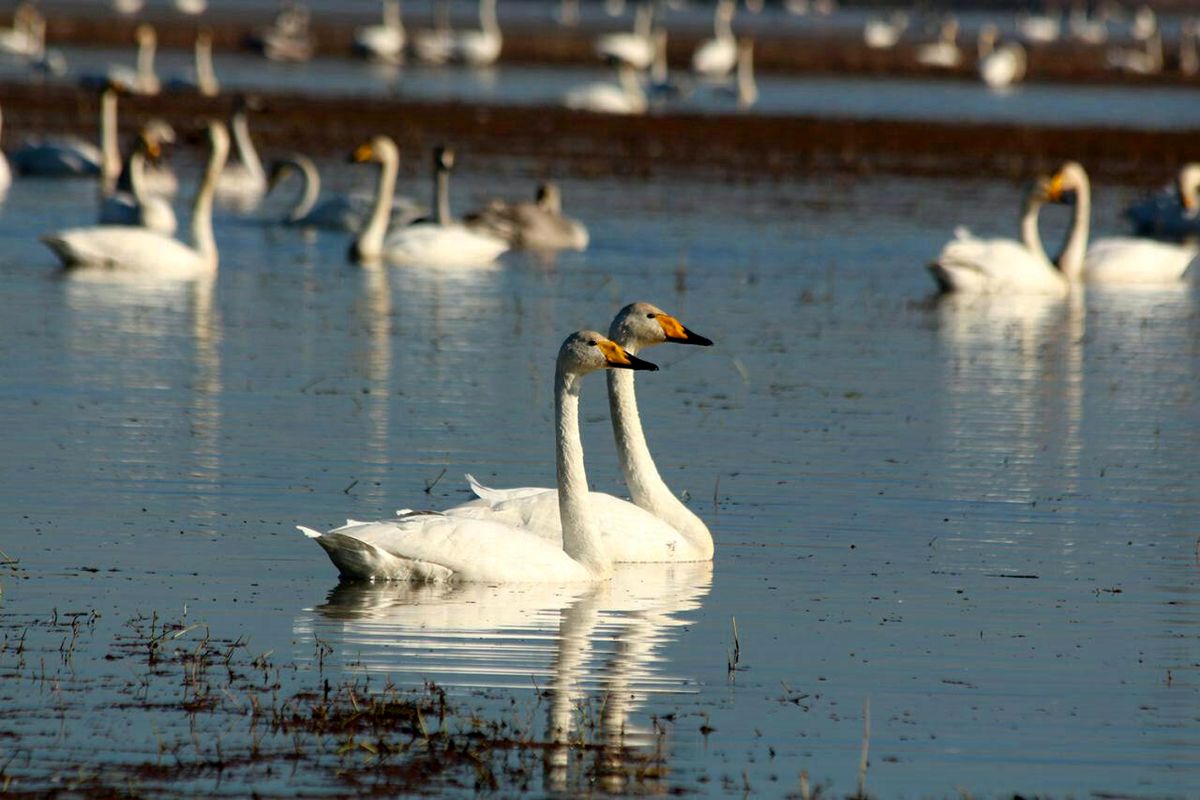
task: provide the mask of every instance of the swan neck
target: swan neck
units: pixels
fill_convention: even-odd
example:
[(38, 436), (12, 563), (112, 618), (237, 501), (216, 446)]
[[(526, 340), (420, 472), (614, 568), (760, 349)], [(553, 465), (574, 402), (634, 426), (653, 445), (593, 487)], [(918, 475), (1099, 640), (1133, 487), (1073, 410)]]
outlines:
[(130, 156), (127, 165), (129, 190), (140, 207), (147, 198), (145, 187), (145, 158), (142, 153), (134, 151)]
[(194, 56), (197, 79), (197, 87), (201, 94), (209, 97), (216, 96), (219, 92), (219, 86), (215, 73), (212, 57), (212, 46), (210, 42), (198, 40), (196, 44)]
[(1050, 261), (1042, 242), (1039, 227), (1039, 214), (1043, 203), (1032, 197), (1027, 203), (1020, 221), (1020, 229), (1022, 242), (1032, 253), (1045, 261)]
[(385, 0), (383, 6), (383, 23), (386, 28), (393, 31), (397, 31), (402, 29), (401, 9), (399, 0)]
[(301, 172), (302, 182), (302, 187), (296, 203), (289, 216), (289, 220), (295, 222), (300, 220), (307, 216), (315, 206), (320, 192), (320, 176), (315, 166), (308, 158), (298, 158), (290, 162)]
[(438, 224), (444, 226), (449, 225), (451, 221), (449, 198), (449, 171), (439, 165), (435, 172), (434, 199)]
[(122, 164), (117, 139), (117, 94), (111, 89), (104, 92), (101, 99), (100, 132), (102, 159), (101, 169), (102, 189), (106, 195), (112, 192)]
[(1089, 234), (1090, 220), (1090, 185), (1085, 177), (1077, 189), (1072, 222), (1064, 247), (1058, 259), (1057, 265), (1065, 277), (1070, 281), (1076, 281), (1081, 277)]
[(147, 36), (140, 39), (137, 57), (137, 72), (139, 80), (153, 79), (155, 75), (154, 68), (154, 62), (156, 51), (156, 42), (154, 37)]
[(724, 40), (733, 38), (732, 23), (732, 13), (723, 13), (722, 3), (718, 3), (716, 14), (714, 21), (714, 32), (717, 39)]
[(246, 112), (240, 110), (234, 114), (231, 125), (233, 137), (239, 160), (250, 173), (265, 180), (265, 173), (260, 159), (250, 136)]
[(217, 183), (228, 156), (228, 144), (223, 140), (213, 144), (204, 174), (193, 203), (191, 225), (192, 246), (212, 270), (218, 266), (218, 257), (212, 225), (213, 201)]
[(380, 257), (383, 251), (383, 245), (392, 205), (398, 171), (398, 159), (395, 153), (388, 151), (382, 151), (374, 205), (370, 218), (357, 239), (356, 250), (359, 257), (368, 260)]
[(579, 426), (579, 394), (581, 377), (566, 371), (560, 366), (555, 374), (556, 428), (556, 472), (564, 552), (587, 569), (597, 578), (605, 578), (611, 575), (612, 565), (602, 544), (598, 524), (593, 512), (585, 468)]
[(744, 108), (751, 106), (756, 102), (758, 95), (757, 87), (754, 75), (752, 50), (743, 49), (739, 56), (737, 70), (737, 98), (739, 107)]
[(479, 17), (482, 30), (490, 34), (495, 34), (499, 32), (499, 27), (496, 4), (496, 0), (480, 0)]

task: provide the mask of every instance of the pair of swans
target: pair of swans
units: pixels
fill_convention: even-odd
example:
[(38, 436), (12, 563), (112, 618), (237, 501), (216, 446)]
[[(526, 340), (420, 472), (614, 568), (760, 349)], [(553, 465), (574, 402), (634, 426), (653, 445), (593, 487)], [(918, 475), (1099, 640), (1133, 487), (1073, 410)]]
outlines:
[(473, 229), (480, 230), (505, 241), (513, 248), (546, 252), (558, 250), (586, 250), (589, 240), (587, 228), (579, 221), (562, 214), (561, 193), (556, 183), (544, 183), (538, 187), (535, 201), (513, 202), (495, 198), (482, 209), (466, 217), (465, 221)]
[[(1090, 220), (1090, 182), (1082, 165), (1069, 161), (1053, 177), (1036, 180), (1025, 197), (1020, 241), (1005, 239), (981, 240), (960, 228), (955, 239), (948, 243), (930, 269), (941, 290), (979, 294), (1067, 294), (1072, 284), (1083, 282), (1105, 284), (1159, 284), (1179, 281), (1199, 251), (1195, 245), (1178, 245), (1128, 237), (1105, 238), (1088, 243)], [(1073, 203), (1073, 219), (1063, 252), (1052, 262), (1042, 245), (1038, 225), (1038, 212), (1046, 202)]]
[[(289, 226), (356, 232), (361, 231), (369, 218), (375, 202), (373, 196), (362, 194), (333, 193), (321, 198), (321, 180), (316, 164), (306, 156), (296, 153), (274, 161), (271, 166), (268, 183), (268, 193), (294, 173), (301, 178), (301, 188), (290, 210), (279, 222)], [(399, 196), (393, 198), (388, 229), (408, 224), (423, 216), (427, 211), (410, 198)]]
[(502, 36), (498, 20), (495, 0), (479, 0), (479, 29), (456, 32), (450, 29), (447, 8), (443, 5), (438, 9), (439, 23), (435, 29), (418, 31), (414, 37), (413, 45), (418, 58), (425, 63), (438, 64), (455, 61), (478, 67), (493, 65), (499, 57), (502, 47)]
[(1164, 189), (1150, 197), (1133, 205), (1125, 211), (1125, 215), (1132, 223), (1137, 234), (1177, 240), (1200, 236), (1200, 161), (1183, 165), (1177, 175), (1175, 186)]
[(434, 196), (435, 218), (388, 230), (399, 165), (399, 151), (393, 140), (385, 136), (377, 136), (356, 149), (350, 158), (357, 163), (375, 162), (380, 165), (374, 205), (371, 216), (351, 247), (351, 257), (361, 261), (386, 260), (395, 264), (438, 267), (488, 267), (509, 247), (504, 240), (472, 229), (451, 217), (449, 201), (449, 175), (454, 163), (453, 150), (437, 147), (434, 152)]
[(67, 267), (99, 268), (133, 277), (186, 280), (212, 274), (218, 266), (218, 256), (212, 226), (212, 208), (216, 182), (229, 153), (229, 137), (225, 125), (214, 121), (207, 127), (210, 155), (192, 206), (191, 231), (192, 245), (187, 245), (170, 236), (143, 228), (109, 225), (67, 229), (41, 238)]
[(609, 372), (609, 396), (621, 465), (635, 503), (588, 490), (578, 426), (578, 399), (582, 376), (598, 369), (622, 370), (657, 369), (633, 354), (640, 348), (669, 341), (706, 346), (712, 342), (687, 330), (677, 319), (648, 304), (636, 302), (619, 312), (610, 329), (611, 340), (587, 330), (570, 335), (559, 350), (555, 380), (557, 489), (523, 488), (496, 491), (470, 481), (480, 498), (441, 514), (404, 512), (400, 520), (349, 524), (325, 534), (301, 527), (301, 531), (321, 544), (344, 576), (360, 578), (516, 582), (598, 581), (609, 578), (613, 562), (710, 561), (714, 542), (706, 526), (670, 492), (656, 470), (641, 428), (631, 373)]

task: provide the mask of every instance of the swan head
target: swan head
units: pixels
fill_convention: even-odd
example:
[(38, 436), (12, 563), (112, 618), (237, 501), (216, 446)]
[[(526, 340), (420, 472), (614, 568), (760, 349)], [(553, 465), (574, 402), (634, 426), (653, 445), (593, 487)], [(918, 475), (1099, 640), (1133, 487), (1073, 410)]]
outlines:
[(1024, 202), (1024, 208), (1027, 212), (1030, 208), (1040, 206), (1051, 199), (1051, 191), (1052, 177), (1045, 175), (1040, 175), (1033, 180), (1027, 187)]
[(536, 194), (536, 204), (543, 209), (555, 213), (561, 213), (561, 191), (555, 182), (545, 182), (538, 186)]
[(376, 135), (367, 142), (359, 145), (350, 155), (350, 160), (354, 163), (383, 163), (390, 160), (399, 160), (399, 150), (393, 140), (386, 136)]
[(657, 365), (643, 360), (627, 352), (625, 348), (596, 331), (582, 330), (571, 334), (564, 340), (557, 358), (557, 365), (560, 372), (580, 376), (602, 369), (621, 369), (658, 371)]
[(163, 119), (159, 118), (155, 118), (147, 122), (142, 128), (140, 132), (141, 137), (147, 141), (154, 142), (161, 147), (163, 144), (172, 144), (176, 142), (176, 133), (173, 127)]
[(1055, 175), (1051, 177), (1046, 194), (1046, 199), (1052, 202), (1061, 203), (1073, 203), (1080, 192), (1087, 190), (1089, 184), (1087, 175), (1082, 165), (1077, 162), (1071, 161), (1063, 165)]
[(1179, 172), (1177, 187), (1180, 201), (1186, 211), (1195, 212), (1200, 204), (1197, 199), (1200, 192), (1200, 161), (1184, 165)]
[(435, 171), (449, 171), (453, 170), (455, 162), (455, 152), (452, 148), (441, 146), (436, 146), (433, 151), (433, 160)]
[(156, 34), (154, 28), (148, 24), (142, 24), (137, 27), (135, 34), (135, 39), (139, 46), (149, 47), (156, 45)]
[(626, 349), (636, 352), (644, 348), (670, 342), (671, 343), (710, 346), (714, 343), (709, 339), (689, 330), (675, 317), (650, 303), (638, 302), (626, 306), (618, 312), (609, 329), (610, 338), (622, 344)]

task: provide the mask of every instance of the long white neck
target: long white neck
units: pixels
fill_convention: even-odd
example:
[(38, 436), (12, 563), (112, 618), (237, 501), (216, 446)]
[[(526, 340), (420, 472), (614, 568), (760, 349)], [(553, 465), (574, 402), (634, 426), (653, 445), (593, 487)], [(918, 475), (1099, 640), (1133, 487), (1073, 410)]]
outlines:
[(130, 156), (126, 167), (129, 177), (129, 190), (139, 205), (143, 204), (148, 196), (145, 187), (145, 156), (140, 152), (135, 150)]
[(714, 32), (717, 39), (733, 39), (732, 24), (732, 11), (725, 10), (723, 2), (719, 2), (715, 13), (714, 24)]
[(580, 377), (569, 373), (558, 367), (555, 377), (556, 422), (556, 468), (560, 517), (563, 534), (563, 549), (567, 555), (585, 567), (598, 579), (611, 576), (612, 564), (601, 542), (599, 527), (593, 512), (584, 464), (578, 417)]
[[(611, 370), (607, 375), (610, 412), (621, 470), (634, 503), (667, 523), (681, 533), (695, 549), (698, 559), (712, 558), (714, 546), (708, 527), (674, 495), (660, 476), (646, 442), (637, 405), (633, 371)], [(636, 354), (638, 348), (623, 341), (618, 341), (630, 354)]]
[(140, 38), (137, 59), (137, 73), (139, 81), (156, 80), (154, 65), (154, 60), (156, 52), (156, 40), (154, 36), (148, 35)]
[(621, 88), (633, 109), (640, 110), (644, 109), (646, 105), (646, 96), (639, 83), (634, 69), (627, 64), (621, 64), (618, 69), (618, 77)]
[(739, 108), (747, 108), (753, 105), (758, 99), (758, 91), (753, 68), (753, 50), (751, 45), (746, 45), (740, 48), (737, 63), (737, 100)]
[(484, 32), (495, 35), (499, 33), (499, 26), (496, 5), (496, 0), (480, 0), (479, 16), (480, 20), (481, 28)]
[(212, 223), (213, 201), (217, 182), (227, 160), (229, 147), (227, 139), (222, 136), (214, 141), (202, 181), (193, 202), (191, 224), (192, 245), (198, 254), (205, 259), (210, 268), (215, 269), (219, 263)]
[(202, 38), (197, 40), (194, 53), (195, 67), (197, 78), (197, 87), (202, 96), (213, 97), (219, 93), (219, 84), (216, 77), (212, 57), (212, 45), (210, 40)]
[(451, 219), (449, 199), (449, 171), (440, 165), (435, 169), (434, 188), (434, 200), (436, 212), (436, 218), (439, 225), (445, 226), (451, 224)]
[(102, 155), (101, 173), (102, 189), (105, 194), (111, 193), (121, 169), (121, 160), (117, 138), (117, 96), (115, 90), (109, 89), (102, 94), (101, 101), (100, 128), (100, 143)]
[(1038, 221), (1040, 209), (1043, 203), (1034, 198), (1030, 198), (1027, 202), (1020, 223), (1020, 230), (1022, 242), (1032, 253), (1046, 261), (1050, 261), (1042, 242)]
[(300, 171), (302, 179), (302, 188), (295, 204), (288, 216), (289, 220), (294, 222), (303, 218), (313, 209), (319, 196), (320, 190), (320, 179), (318, 171), (312, 161), (307, 158), (295, 158), (290, 163)]
[(389, 221), (398, 172), (398, 160), (394, 153), (387, 151), (380, 151), (381, 161), (373, 210), (368, 222), (361, 232), (356, 242), (355, 247), (358, 257), (369, 260), (382, 256), (384, 239)]
[(641, 38), (649, 38), (651, 34), (652, 16), (652, 7), (647, 3), (642, 3), (636, 12), (633, 31), (635, 35)]
[(384, 0), (383, 7), (383, 25), (390, 30), (399, 31), (403, 29), (400, 4), (399, 0)]
[(265, 173), (260, 159), (250, 136), (247, 117), (245, 111), (240, 110), (234, 114), (232, 121), (232, 132), (239, 160), (242, 164), (251, 174), (262, 177), (265, 181)]
[(1057, 262), (1058, 267), (1068, 281), (1074, 282), (1081, 278), (1089, 235), (1090, 221), (1090, 185), (1085, 177), (1077, 188), (1072, 223), (1067, 239)]

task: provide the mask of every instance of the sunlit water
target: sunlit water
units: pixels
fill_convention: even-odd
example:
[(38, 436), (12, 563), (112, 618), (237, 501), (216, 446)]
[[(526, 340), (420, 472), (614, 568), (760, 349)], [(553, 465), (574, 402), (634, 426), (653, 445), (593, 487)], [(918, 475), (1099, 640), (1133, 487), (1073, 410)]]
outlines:
[[(960, 222), (982, 232), (1012, 234), (1020, 188), (1006, 182), (817, 176), (753, 184), (563, 179), (565, 206), (591, 225), (593, 248), (549, 264), (509, 255), (492, 271), (363, 270), (344, 263), (345, 236), (310, 238), (219, 212), (220, 275), (212, 283), (154, 286), (61, 278), (36, 234), (90, 219), (94, 189), (85, 183), (19, 182), (0, 209), (0, 278), (7, 289), (0, 324), (0, 546), (22, 569), (3, 573), (0, 622), (9, 636), (55, 612), (96, 610), (103, 616), (71, 664), (79, 683), (28, 695), (15, 680), (1, 681), (0, 747), (32, 764), (152, 759), (161, 728), (87, 690), (94, 677), (122, 668), (104, 661), (109, 641), (137, 614), (186, 619), (299, 666), (293, 681), (315, 680), (319, 653), (325, 675), (385, 675), (403, 686), (435, 681), (455, 696), (527, 713), (541, 689), (555, 698), (535, 706), (545, 725), (568, 724), (580, 699), (608, 697), (602, 728), (639, 748), (664, 729), (670, 785), (707, 795), (792, 792), (801, 769), (840, 795), (855, 788), (866, 700), (872, 717), (867, 789), (883, 797), (1007, 793), (1189, 795), (1200, 782), (1196, 520), (1200, 519), (1200, 322), (1191, 285), (1147, 292), (1094, 291), (1068, 302), (925, 304), (932, 285), (923, 268)], [(664, 477), (711, 526), (718, 544), (714, 565), (623, 567), (611, 586), (466, 588), (341, 585), (323, 552), (293, 529), (389, 515), (398, 507), (442, 507), (465, 499), (463, 471), (497, 485), (544, 485), (552, 480), (551, 361), (564, 334), (581, 326), (599, 327), (630, 300), (653, 300), (717, 343), (713, 349), (660, 347), (644, 354), (665, 368), (637, 379), (642, 416)], [(601, 377), (584, 385), (583, 432), (592, 483), (620, 491)], [(526, 196), (533, 181), (473, 165), (455, 179), (458, 208), (494, 192)], [(1094, 226), (1111, 234), (1130, 191), (1098, 186)], [(1060, 209), (1047, 209), (1047, 236), (1067, 222)], [(345, 165), (329, 163), (331, 183), (350, 183)], [(303, 790), (303, 773), (265, 788)], [(736, 672), (729, 672), (735, 617), (740, 647)]]

